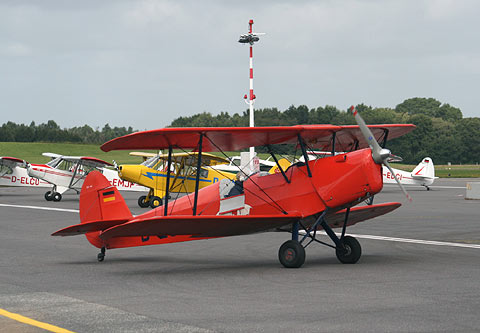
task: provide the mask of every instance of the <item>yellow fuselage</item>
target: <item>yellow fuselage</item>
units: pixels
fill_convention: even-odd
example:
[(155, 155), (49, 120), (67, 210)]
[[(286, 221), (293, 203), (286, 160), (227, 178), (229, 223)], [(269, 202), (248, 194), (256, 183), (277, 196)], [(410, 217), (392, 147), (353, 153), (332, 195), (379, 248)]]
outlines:
[[(167, 172), (153, 169), (144, 165), (120, 165), (118, 173), (120, 178), (150, 188), (149, 196), (157, 196), (162, 199), (166, 194)], [(170, 193), (190, 193), (195, 191), (196, 174), (196, 170), (191, 168), (176, 167), (176, 170), (170, 173)], [(216, 170), (206, 167), (201, 168), (199, 180), (199, 189), (212, 184), (222, 179), (234, 179), (235, 175), (231, 173)]]

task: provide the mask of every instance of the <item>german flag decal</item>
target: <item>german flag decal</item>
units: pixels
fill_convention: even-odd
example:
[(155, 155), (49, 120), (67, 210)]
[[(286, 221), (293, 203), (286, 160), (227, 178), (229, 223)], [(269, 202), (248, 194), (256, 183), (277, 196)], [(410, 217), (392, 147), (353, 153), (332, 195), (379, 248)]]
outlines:
[(103, 192), (102, 194), (103, 198), (103, 202), (107, 202), (114, 201), (115, 199), (115, 193), (112, 189), (112, 191)]

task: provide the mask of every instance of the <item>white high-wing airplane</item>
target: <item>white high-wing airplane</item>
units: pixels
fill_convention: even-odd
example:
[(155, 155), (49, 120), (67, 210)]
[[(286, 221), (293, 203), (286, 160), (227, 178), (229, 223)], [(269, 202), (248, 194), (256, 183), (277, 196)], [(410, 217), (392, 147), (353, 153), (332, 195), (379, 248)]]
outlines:
[(52, 186), (52, 190), (47, 191), (44, 198), (48, 201), (60, 201), (62, 198), (62, 194), (69, 190), (74, 190), (78, 194), (83, 184), (83, 180), (90, 171), (94, 170), (98, 170), (102, 172), (110, 182), (120, 190), (124, 190), (145, 191), (145, 188), (129, 182), (119, 179), (116, 171), (105, 168), (105, 166), (112, 166), (110, 163), (93, 157), (79, 156), (66, 156), (50, 153), (43, 153), (42, 155), (53, 159), (46, 164), (26, 164), (27, 172), (30, 177), (33, 177)]
[[(433, 184), (434, 180), (439, 177), (435, 177), (435, 171), (433, 162), (431, 158), (425, 157), (414, 169), (412, 172), (409, 172), (393, 168), (394, 172), (401, 184), (408, 185), (418, 185), (426, 187), (427, 190), (431, 190), (429, 186)], [(384, 166), (382, 170), (383, 176), (383, 182), (387, 184), (395, 184), (396, 182), (391, 172)]]
[(27, 173), (26, 166), (27, 163), (24, 160), (13, 157), (0, 157), (0, 186), (13, 187), (48, 187), (52, 185), (44, 181), (38, 180), (40, 179), (30, 177)]

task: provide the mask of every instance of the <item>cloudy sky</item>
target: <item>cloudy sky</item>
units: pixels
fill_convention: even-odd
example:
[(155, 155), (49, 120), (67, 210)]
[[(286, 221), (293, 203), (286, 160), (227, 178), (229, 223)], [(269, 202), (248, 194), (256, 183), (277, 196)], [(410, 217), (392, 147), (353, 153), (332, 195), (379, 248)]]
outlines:
[(102, 127), (106, 123), (115, 126), (131, 126), (139, 130), (165, 127), (175, 118), (205, 111), (215, 114), (224, 111), (231, 113), (242, 112), (247, 108), (242, 96), (248, 91), (248, 46), (237, 42), (240, 34), (247, 32), (249, 18), (255, 19), (254, 30), (267, 33), (254, 48), (254, 86), (257, 97), (256, 108), (277, 107), (282, 110), (291, 105), (305, 104), (311, 108), (329, 104), (345, 109), (352, 104), (392, 107), (411, 97), (431, 97), (460, 108), (466, 117), (480, 116), (477, 99), (480, 77), (480, 42), (478, 20), (480, 0), (357, 0), (267, 1), (174, 0), (170, 1), (138, 0), (26, 1), (0, 0), (0, 124), (9, 121), (29, 124), (33, 119), (37, 124), (52, 119), (64, 128), (86, 124)]

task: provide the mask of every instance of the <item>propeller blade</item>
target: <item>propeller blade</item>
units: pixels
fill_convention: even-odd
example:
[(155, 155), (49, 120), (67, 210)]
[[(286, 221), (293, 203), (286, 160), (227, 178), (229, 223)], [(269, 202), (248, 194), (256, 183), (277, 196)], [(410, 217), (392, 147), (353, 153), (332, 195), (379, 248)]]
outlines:
[(352, 111), (356, 121), (364, 137), (371, 148), (372, 150), (372, 156), (375, 161), (375, 162), (379, 164), (383, 162), (383, 159), (381, 155), (382, 151), (382, 149), (376, 140), (373, 134), (370, 130), (365, 123), (363, 119), (354, 107), (355, 106), (351, 106), (351, 111)]
[(409, 201), (412, 202), (412, 199), (404, 187), (400, 182), (395, 174), (393, 170), (387, 161), (384, 161), (383, 164), (388, 168), (399, 186)]
[(372, 152), (372, 157), (377, 164), (384, 164), (390, 171), (402, 191), (410, 202), (412, 202), (412, 199), (407, 192), (396, 176), (393, 170), (387, 161), (390, 159), (396, 159), (401, 158), (395, 155), (391, 154), (390, 150), (382, 148), (378, 143), (370, 130), (365, 123), (363, 119), (354, 107), (353, 105), (350, 109), (352, 111), (356, 121), (363, 135), (371, 148)]

